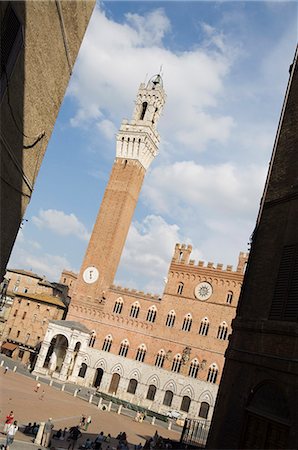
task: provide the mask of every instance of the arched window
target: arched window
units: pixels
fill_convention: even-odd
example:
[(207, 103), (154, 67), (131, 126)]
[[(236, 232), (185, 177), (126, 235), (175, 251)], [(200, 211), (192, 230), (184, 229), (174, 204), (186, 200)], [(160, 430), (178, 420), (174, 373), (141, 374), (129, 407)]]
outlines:
[(212, 364), (209, 368), (207, 379), (208, 382), (213, 383), (214, 383), (215, 385), (218, 374), (218, 369), (216, 365), (217, 364)]
[(78, 374), (78, 377), (83, 378), (84, 378), (87, 370), (87, 365), (84, 363), (82, 363)]
[(109, 352), (111, 348), (112, 342), (112, 337), (113, 336), (109, 335), (105, 337), (102, 348), (103, 351)]
[(162, 368), (164, 364), (165, 358), (165, 351), (161, 349), (158, 353), (156, 357), (155, 364), (156, 367)]
[(123, 306), (123, 300), (121, 297), (117, 299), (114, 305), (113, 312), (113, 313), (117, 314), (121, 314)]
[(207, 317), (203, 318), (205, 319), (202, 319), (199, 330), (199, 334), (203, 336), (207, 336), (209, 328), (209, 321)]
[(218, 329), (217, 338), (218, 339), (222, 340), (226, 340), (227, 339), (228, 331), (228, 327), (226, 323), (227, 322), (222, 322), (219, 327)]
[(189, 412), (191, 401), (190, 397), (186, 396), (183, 396), (180, 408), (180, 410), (185, 412)]
[(232, 302), (233, 297), (233, 293), (234, 292), (230, 291), (228, 293), (227, 292), (226, 303), (231, 304)]
[(207, 419), (210, 406), (207, 402), (202, 402), (200, 406), (199, 415), (198, 413), (199, 417), (205, 418), (203, 419)]
[(165, 395), (163, 401), (163, 405), (171, 407), (170, 406), (172, 405), (173, 395), (174, 395), (172, 391), (168, 390), (165, 393)]
[(167, 316), (166, 322), (166, 326), (171, 327), (173, 327), (175, 322), (175, 316), (176, 318), (175, 311), (173, 310), (169, 312)]
[(178, 354), (174, 357), (173, 361), (171, 371), (177, 373), (179, 373), (181, 368), (182, 363), (182, 359), (180, 354)]
[(197, 378), (198, 373), (199, 369), (199, 361), (196, 359), (194, 359), (191, 363), (189, 369), (188, 377), (189, 376), (193, 378)]
[(130, 317), (135, 318), (137, 318), (139, 313), (140, 307), (138, 302), (135, 302), (131, 307), (130, 313)]
[(125, 340), (121, 342), (120, 346), (119, 353), (118, 352), (119, 356), (127, 357), (127, 353), (129, 348), (129, 343), (127, 339), (125, 339)]
[(128, 393), (135, 394), (138, 383), (136, 379), (130, 379), (129, 384), (127, 390)]
[(147, 102), (143, 102), (142, 107), (141, 115), (140, 116), (140, 120), (143, 120), (145, 115), (148, 104)]
[(184, 283), (180, 282), (179, 282), (177, 290), (177, 294), (180, 295), (182, 295), (184, 286)]
[(146, 320), (149, 322), (154, 323), (156, 319), (157, 310), (154, 304), (153, 306), (151, 306), (148, 310)]
[(140, 362), (143, 362), (146, 354), (146, 347), (143, 343), (137, 350), (136, 357), (135, 359)]
[(94, 347), (95, 342), (96, 338), (96, 332), (94, 331), (92, 331), (89, 339), (88, 346), (90, 347)]
[(184, 319), (182, 327), (182, 331), (186, 331), (189, 332), (191, 328), (192, 324), (192, 317), (190, 313), (188, 314), (184, 317)]
[(155, 396), (156, 392), (156, 386), (152, 385), (151, 386), (150, 384), (148, 389), (146, 398), (149, 400), (154, 401)]

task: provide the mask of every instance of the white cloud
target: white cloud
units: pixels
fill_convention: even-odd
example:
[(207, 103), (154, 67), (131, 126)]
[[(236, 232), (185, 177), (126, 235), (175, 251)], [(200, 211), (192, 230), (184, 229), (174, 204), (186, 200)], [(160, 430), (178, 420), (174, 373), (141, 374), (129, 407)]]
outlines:
[(106, 17), (104, 12), (98, 9), (94, 13), (81, 49), (74, 74), (67, 93), (78, 101), (78, 111), (72, 121), (72, 125), (81, 126), (90, 125), (100, 117), (101, 122), (98, 128), (105, 133), (111, 134), (110, 122), (119, 124), (123, 117), (131, 118), (127, 107), (135, 97), (137, 87), (144, 78), (156, 74), (162, 64), (164, 82), (167, 98), (165, 113), (167, 117), (167, 121), (159, 126), (163, 139), (188, 145), (189, 151), (197, 152), (205, 149), (209, 141), (225, 142), (230, 135), (234, 122), (233, 118), (224, 114), (214, 113), (211, 108), (217, 106), (223, 92), (223, 81), (228, 73), (233, 60), (231, 46), (226, 43), (222, 34), (213, 29), (211, 38), (206, 23), (203, 28), (207, 40), (214, 42), (218, 36), (218, 43), (210, 47), (194, 45), (192, 50), (176, 53), (163, 46), (163, 37), (171, 32), (171, 23), (162, 9), (154, 9), (143, 16), (131, 13), (126, 13), (126, 22), (122, 24), (114, 22)]
[(143, 190), (143, 198), (157, 214), (167, 214), (172, 217), (179, 217), (179, 209), (192, 209), (194, 219), (202, 214), (202, 208), (206, 215), (215, 211), (219, 215), (223, 213), (228, 214), (246, 216), (251, 215), (255, 210), (257, 199), (265, 180), (265, 168), (252, 165), (242, 168), (238, 167), (231, 163), (226, 163), (215, 165), (199, 165), (192, 161), (184, 161), (155, 168), (148, 174), (148, 178)]
[(164, 12), (162, 8), (159, 8), (150, 12), (145, 16), (140, 16), (139, 14), (131, 13), (127, 13), (126, 16), (127, 21), (130, 26), (137, 31), (138, 36), (138, 40), (141, 45), (148, 46), (161, 45), (165, 33), (169, 31), (171, 27), (170, 22)]
[[(116, 277), (116, 283), (122, 284), (120, 280), (132, 278), (135, 283), (129, 287), (141, 289), (147, 292), (157, 293), (161, 293), (163, 288), (163, 278), (166, 277), (170, 261), (174, 251), (175, 243), (182, 243), (191, 244), (191, 239), (183, 235), (178, 225), (167, 223), (161, 216), (149, 215), (141, 222), (133, 222), (130, 228), (124, 251), (121, 260), (120, 269)], [(202, 253), (198, 250), (193, 248), (192, 258), (199, 258)], [(144, 278), (150, 281), (144, 286), (143, 282)]]
[(45, 252), (41, 245), (36, 241), (27, 238), (22, 230), (19, 233), (12, 252), (8, 265), (9, 268), (22, 269), (32, 271), (42, 276), (44, 276), (50, 281), (59, 281), (61, 273), (64, 268), (76, 271), (70, 267), (72, 266), (68, 259), (64, 256), (54, 254)]
[(97, 126), (98, 128), (102, 133), (108, 140), (111, 140), (116, 137), (115, 136), (117, 132), (117, 129), (112, 121), (105, 119), (98, 123)]
[(42, 228), (46, 228), (51, 230), (59, 235), (66, 236), (73, 235), (77, 237), (82, 240), (88, 241), (90, 238), (90, 234), (85, 227), (78, 219), (73, 213), (69, 214), (66, 214), (62, 211), (51, 209), (46, 210), (39, 210), (39, 216), (33, 216), (32, 221), (37, 227)]

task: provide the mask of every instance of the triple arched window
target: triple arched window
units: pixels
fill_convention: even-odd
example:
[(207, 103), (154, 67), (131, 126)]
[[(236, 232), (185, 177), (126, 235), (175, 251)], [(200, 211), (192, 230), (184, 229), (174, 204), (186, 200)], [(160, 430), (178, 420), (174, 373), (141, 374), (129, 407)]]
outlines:
[(216, 383), (216, 381), (218, 374), (218, 369), (216, 364), (214, 362), (209, 368), (207, 377), (207, 381), (211, 383)]
[(156, 357), (155, 364), (156, 367), (161, 368), (163, 367), (166, 355), (165, 356), (165, 352), (162, 348), (158, 353)]
[(128, 352), (129, 346), (129, 342), (126, 338), (125, 340), (121, 342), (120, 347), (118, 355), (119, 353), (119, 357), (120, 356), (126, 357)]
[(209, 328), (209, 321), (207, 317), (206, 317), (202, 319), (199, 330), (199, 334), (203, 336), (207, 336)]
[(123, 300), (121, 297), (117, 299), (114, 305), (113, 312), (113, 313), (117, 314), (121, 314), (123, 307)]
[(184, 320), (182, 326), (182, 331), (186, 331), (189, 332), (191, 328), (192, 324), (192, 317), (190, 313), (188, 314), (184, 317)]
[(172, 364), (171, 372), (179, 373), (181, 369), (182, 363), (182, 358), (180, 354), (177, 354), (174, 358)]
[(175, 322), (176, 315), (174, 310), (172, 310), (168, 313), (166, 321), (166, 326), (169, 327), (173, 327)]
[(140, 362), (143, 362), (146, 354), (147, 349), (146, 348), (145, 344), (141, 344), (137, 350), (136, 357), (135, 359)]
[(148, 310), (146, 320), (149, 322), (154, 323), (156, 319), (157, 311), (157, 309), (155, 305), (152, 305)]
[(197, 359), (193, 359), (190, 364), (188, 376), (192, 377), (193, 378), (197, 378), (198, 373), (199, 369), (199, 361)]
[(112, 342), (112, 337), (113, 336), (109, 335), (105, 337), (102, 348), (103, 351), (109, 352), (111, 348)]
[(219, 327), (218, 329), (217, 338), (218, 339), (222, 340), (226, 340), (228, 336), (228, 327), (226, 323), (227, 322), (222, 322)]
[(88, 346), (90, 347), (94, 347), (94, 346), (96, 339), (96, 332), (94, 331), (92, 331), (89, 339)]
[(139, 313), (140, 307), (139, 303), (137, 302), (135, 302), (131, 307), (130, 313), (130, 317), (135, 318), (137, 318)]

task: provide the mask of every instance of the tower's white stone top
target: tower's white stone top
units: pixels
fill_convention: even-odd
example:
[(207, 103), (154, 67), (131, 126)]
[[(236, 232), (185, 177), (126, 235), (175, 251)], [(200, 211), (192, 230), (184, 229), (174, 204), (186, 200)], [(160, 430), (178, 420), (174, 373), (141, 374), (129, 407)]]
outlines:
[(163, 88), (162, 78), (159, 74), (150, 79), (146, 86), (143, 82), (139, 88), (132, 120), (123, 120), (117, 137), (116, 150), (116, 156), (121, 158), (138, 160), (146, 170), (147, 170), (153, 160), (158, 153), (159, 136), (157, 131), (156, 126), (166, 99), (166, 95)]

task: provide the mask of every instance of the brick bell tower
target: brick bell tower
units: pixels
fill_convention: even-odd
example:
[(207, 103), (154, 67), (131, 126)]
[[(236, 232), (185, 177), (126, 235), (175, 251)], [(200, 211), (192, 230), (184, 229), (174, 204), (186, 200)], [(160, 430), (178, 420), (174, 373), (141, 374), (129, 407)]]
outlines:
[(105, 291), (113, 282), (135, 209), (146, 171), (158, 153), (159, 136), (156, 128), (166, 97), (161, 76), (157, 75), (150, 79), (146, 86), (143, 82), (139, 87), (132, 120), (123, 120), (116, 139), (116, 157), (87, 249), (74, 290), (72, 297), (71, 307), (68, 316), (69, 320), (74, 306), (89, 304), (93, 308), (97, 306), (101, 309), (104, 305)]

